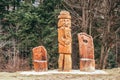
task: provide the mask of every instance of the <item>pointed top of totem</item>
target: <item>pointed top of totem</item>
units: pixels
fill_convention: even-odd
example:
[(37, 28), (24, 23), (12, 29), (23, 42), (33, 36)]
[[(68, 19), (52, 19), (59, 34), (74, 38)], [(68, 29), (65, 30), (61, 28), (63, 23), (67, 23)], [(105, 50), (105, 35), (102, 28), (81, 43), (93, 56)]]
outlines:
[(70, 13), (68, 11), (62, 10), (64, 11), (61, 11), (59, 16), (58, 17), (58, 18), (63, 19), (71, 19)]

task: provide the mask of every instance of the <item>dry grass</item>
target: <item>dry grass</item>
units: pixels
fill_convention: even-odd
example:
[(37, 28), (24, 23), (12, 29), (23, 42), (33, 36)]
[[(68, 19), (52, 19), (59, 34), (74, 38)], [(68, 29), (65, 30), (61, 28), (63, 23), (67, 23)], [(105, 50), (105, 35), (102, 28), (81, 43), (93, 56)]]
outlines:
[(0, 80), (120, 80), (120, 68), (113, 68), (115, 69), (110, 69), (104, 70), (110, 74), (98, 75), (85, 75), (71, 74), (56, 74), (52, 75), (54, 74), (44, 75), (38, 75), (40, 76), (36, 75), (37, 76), (33, 75), (29, 75), (29, 76), (19, 74), (19, 72), (10, 73), (6, 72), (0, 72)]

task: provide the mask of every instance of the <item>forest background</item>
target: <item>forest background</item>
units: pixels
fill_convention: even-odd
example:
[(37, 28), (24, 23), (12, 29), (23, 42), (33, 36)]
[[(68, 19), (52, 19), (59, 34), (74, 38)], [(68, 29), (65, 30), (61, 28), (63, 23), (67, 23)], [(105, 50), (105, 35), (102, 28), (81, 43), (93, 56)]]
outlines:
[(0, 0), (0, 71), (13, 71), (26, 70), (30, 70), (33, 68), (32, 61), (32, 48), (37, 47), (35, 46), (43, 45), (47, 49), (49, 70), (50, 69), (57, 69), (58, 65), (58, 55), (59, 57), (58, 51), (57, 28), (58, 16), (61, 10), (66, 10), (70, 12), (72, 19), (72, 27), (71, 25), (72, 33), (72, 65), (73, 69), (79, 69), (79, 48), (77, 34), (81, 32), (85, 32), (93, 37), (95, 53), (96, 68), (99, 69), (111, 68), (120, 67), (120, 0)]

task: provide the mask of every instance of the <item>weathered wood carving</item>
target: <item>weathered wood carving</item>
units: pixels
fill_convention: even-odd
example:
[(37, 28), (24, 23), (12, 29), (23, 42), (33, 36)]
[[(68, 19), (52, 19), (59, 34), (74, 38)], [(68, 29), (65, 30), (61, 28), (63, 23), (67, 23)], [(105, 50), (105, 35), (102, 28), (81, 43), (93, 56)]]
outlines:
[(95, 66), (94, 53), (94, 49), (93, 40), (91, 36), (85, 33), (79, 33), (78, 36), (79, 44), (79, 48), (80, 62), (80, 70), (83, 71), (94, 71), (95, 70)]
[(47, 71), (48, 68), (47, 63), (47, 52), (45, 48), (43, 47), (45, 46), (40, 46), (33, 48), (32, 52), (33, 50), (33, 62), (34, 70), (37, 71)]
[(59, 18), (58, 25), (58, 44), (59, 54), (59, 58), (58, 63), (59, 71), (70, 71), (72, 67), (71, 55), (72, 51), (71, 52), (72, 48), (71, 45), (72, 41), (71, 36), (71, 17), (68, 11), (61, 11), (59, 16), (57, 17)]

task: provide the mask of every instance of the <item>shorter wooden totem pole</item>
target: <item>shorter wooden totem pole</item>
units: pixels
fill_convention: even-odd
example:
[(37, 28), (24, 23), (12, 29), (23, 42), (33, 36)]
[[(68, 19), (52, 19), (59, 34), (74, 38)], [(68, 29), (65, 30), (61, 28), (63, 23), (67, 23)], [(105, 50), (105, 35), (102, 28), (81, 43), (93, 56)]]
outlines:
[(45, 48), (43, 47), (45, 46), (39, 46), (37, 47), (36, 47), (32, 49), (33, 53), (33, 62), (34, 70), (38, 72), (39, 71), (47, 71), (48, 70), (47, 61), (47, 52)]
[(93, 40), (91, 36), (86, 34), (87, 33), (79, 33), (78, 36), (79, 44), (79, 48), (80, 62), (80, 70), (83, 71), (94, 71), (95, 70), (95, 66), (94, 53), (94, 49)]
[(70, 71), (72, 67), (72, 63), (71, 56), (72, 51), (70, 50), (72, 50), (71, 45), (72, 41), (71, 36), (71, 28), (70, 30), (71, 26), (71, 17), (68, 11), (61, 11), (59, 16), (57, 17), (59, 18), (58, 25), (58, 43), (59, 55), (58, 66), (58, 70), (61, 71)]

